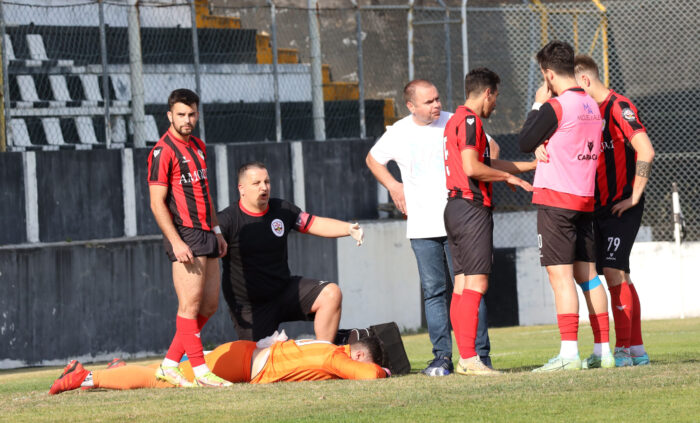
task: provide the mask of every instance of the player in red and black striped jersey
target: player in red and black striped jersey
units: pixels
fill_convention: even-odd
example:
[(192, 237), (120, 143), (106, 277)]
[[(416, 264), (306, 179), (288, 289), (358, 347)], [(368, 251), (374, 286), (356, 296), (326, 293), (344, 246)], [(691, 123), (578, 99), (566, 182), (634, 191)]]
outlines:
[(265, 165), (259, 162), (251, 162), (240, 167), (238, 174), (239, 202), (230, 206), (218, 213), (223, 235), (229, 246), (229, 251), (223, 261), (222, 287), (239, 339), (256, 341), (273, 333), (283, 321), (313, 320), (316, 339), (332, 342), (335, 338), (340, 320), (342, 294), (336, 283), (291, 275), (288, 263), (287, 239), (291, 230), (318, 236), (333, 238), (351, 236), (360, 246), (363, 241), (363, 231), (358, 223), (352, 223), (308, 214), (290, 202), (270, 197), (270, 179)]
[(611, 297), (616, 336), (616, 366), (624, 366), (649, 364), (649, 359), (643, 345), (641, 330), (641, 318), (639, 298), (630, 278), (629, 256), (641, 222), (644, 204), (643, 192), (651, 172), (651, 164), (655, 153), (645, 128), (640, 119), (636, 108), (629, 99), (606, 87), (600, 80), (598, 68), (594, 60), (588, 56), (580, 55), (575, 58), (575, 71), (577, 82), (599, 105), (605, 124), (603, 129), (602, 154), (598, 162), (595, 197), (596, 203), (595, 223), (598, 255), (597, 262), (598, 272), (604, 274)]
[(491, 270), (493, 244), (492, 193), (491, 182), (504, 181), (512, 186), (519, 186), (527, 191), (532, 191), (532, 185), (512, 175), (535, 169), (536, 162), (511, 162), (491, 159), (488, 140), (482, 126), (481, 118), (488, 118), (495, 108), (500, 79), (497, 74), (485, 67), (471, 70), (465, 77), (466, 103), (458, 108), (445, 127), (444, 138), (444, 155), (448, 200), (444, 213), (445, 223), (455, 276), (454, 289), (450, 310), (450, 317), (461, 358), (455, 372), (462, 374), (487, 374), (495, 372), (481, 362), (475, 348), (479, 304), (488, 287), (488, 276)]
[(205, 160), (206, 148), (202, 141), (192, 136), (198, 117), (199, 98), (192, 90), (178, 89), (171, 93), (168, 100), (169, 108), (167, 115), (171, 124), (168, 130), (152, 150), (148, 159), (148, 178), (151, 208), (157, 222), (163, 233), (166, 252), (172, 263), (173, 280), (179, 304), (176, 320), (176, 332), (165, 358), (155, 374), (157, 378), (178, 385), (190, 385), (177, 366), (185, 352), (192, 363), (198, 386), (225, 386), (230, 384), (211, 372), (204, 361), (202, 344), (199, 337), (201, 329), (217, 308), (219, 292), (219, 271), (218, 258), (225, 254), (227, 246), (218, 226), (215, 209), (209, 191), (207, 169)]
[(209, 198), (209, 193), (206, 162), (206, 145), (199, 139), (190, 135), (187, 141), (182, 139), (170, 128), (161, 138), (153, 149), (148, 159), (148, 185), (160, 185), (170, 188), (166, 200), (174, 225), (209, 231), (213, 231), (211, 205)]

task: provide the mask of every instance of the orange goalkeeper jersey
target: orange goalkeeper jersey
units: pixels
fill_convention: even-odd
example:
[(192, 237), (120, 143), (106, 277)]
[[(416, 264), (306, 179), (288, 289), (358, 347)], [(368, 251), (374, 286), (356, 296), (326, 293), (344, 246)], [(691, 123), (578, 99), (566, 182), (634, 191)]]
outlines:
[(267, 362), (261, 371), (250, 383), (270, 383), (286, 381), (312, 381), (334, 379), (374, 379), (386, 377), (385, 371), (379, 366), (373, 363), (363, 363), (351, 359), (349, 346), (338, 346), (325, 341), (309, 340), (290, 340), (285, 342), (277, 343), (270, 347), (270, 353)]

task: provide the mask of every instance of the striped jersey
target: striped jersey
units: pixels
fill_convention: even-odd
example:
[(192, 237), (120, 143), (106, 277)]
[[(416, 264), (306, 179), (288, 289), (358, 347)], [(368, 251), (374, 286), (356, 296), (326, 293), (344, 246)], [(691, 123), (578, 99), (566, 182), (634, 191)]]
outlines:
[(464, 198), (486, 207), (492, 207), (492, 184), (469, 177), (464, 171), (461, 153), (467, 149), (475, 149), (478, 154), (478, 160), (490, 167), (490, 151), (488, 141), (483, 128), (481, 120), (473, 111), (465, 106), (459, 106), (446, 125), (443, 140), (443, 149), (445, 165), (446, 181), (448, 192), (448, 197)]
[(190, 135), (188, 142), (177, 139), (169, 129), (157, 143), (150, 153), (148, 159), (148, 185), (160, 185), (169, 187), (166, 202), (173, 219), (174, 225), (212, 231), (212, 205), (210, 201), (206, 162), (206, 148), (204, 142)]
[(595, 196), (596, 209), (610, 205), (630, 197), (632, 193), (636, 168), (636, 152), (631, 143), (632, 138), (639, 132), (647, 132), (639, 118), (637, 109), (628, 98), (610, 90), (609, 96), (598, 106), (605, 122), (603, 130), (601, 147), (602, 155), (598, 161)]

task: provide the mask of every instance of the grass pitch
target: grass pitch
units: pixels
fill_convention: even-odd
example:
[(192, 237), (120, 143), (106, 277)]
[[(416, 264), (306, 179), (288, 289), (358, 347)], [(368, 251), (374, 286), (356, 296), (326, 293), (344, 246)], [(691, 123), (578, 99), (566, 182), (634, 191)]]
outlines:
[[(50, 385), (60, 372), (60, 368), (26, 369), (0, 372), (0, 422), (86, 421), (93, 422), (149, 421), (185, 422), (218, 421), (406, 421), (453, 422), (476, 421), (545, 421), (700, 422), (700, 318), (643, 322), (645, 342), (652, 361), (651, 366), (532, 375), (529, 370), (542, 364), (558, 352), (558, 333), (555, 326), (499, 328), (491, 330), (493, 366), (508, 372), (502, 376), (486, 377), (468, 377), (457, 375), (439, 378), (429, 378), (419, 374), (376, 381), (342, 381), (283, 383), (268, 385), (239, 384), (229, 389), (184, 389), (117, 391), (73, 391), (50, 397), (47, 393)], [(427, 334), (405, 336), (404, 342), (415, 373), (423, 368), (431, 356)], [(581, 356), (590, 354), (592, 343), (590, 327), (583, 324), (580, 329)], [(105, 364), (97, 363), (85, 368), (101, 368)]]

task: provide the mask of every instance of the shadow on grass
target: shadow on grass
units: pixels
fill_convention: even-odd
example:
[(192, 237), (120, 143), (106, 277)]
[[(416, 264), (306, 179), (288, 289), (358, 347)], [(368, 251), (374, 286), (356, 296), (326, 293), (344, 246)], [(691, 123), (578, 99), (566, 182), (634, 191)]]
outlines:
[(542, 366), (538, 365), (534, 365), (532, 366), (523, 366), (504, 369), (497, 369), (505, 373), (510, 373), (514, 374), (519, 373), (525, 373), (530, 372), (535, 369)]

